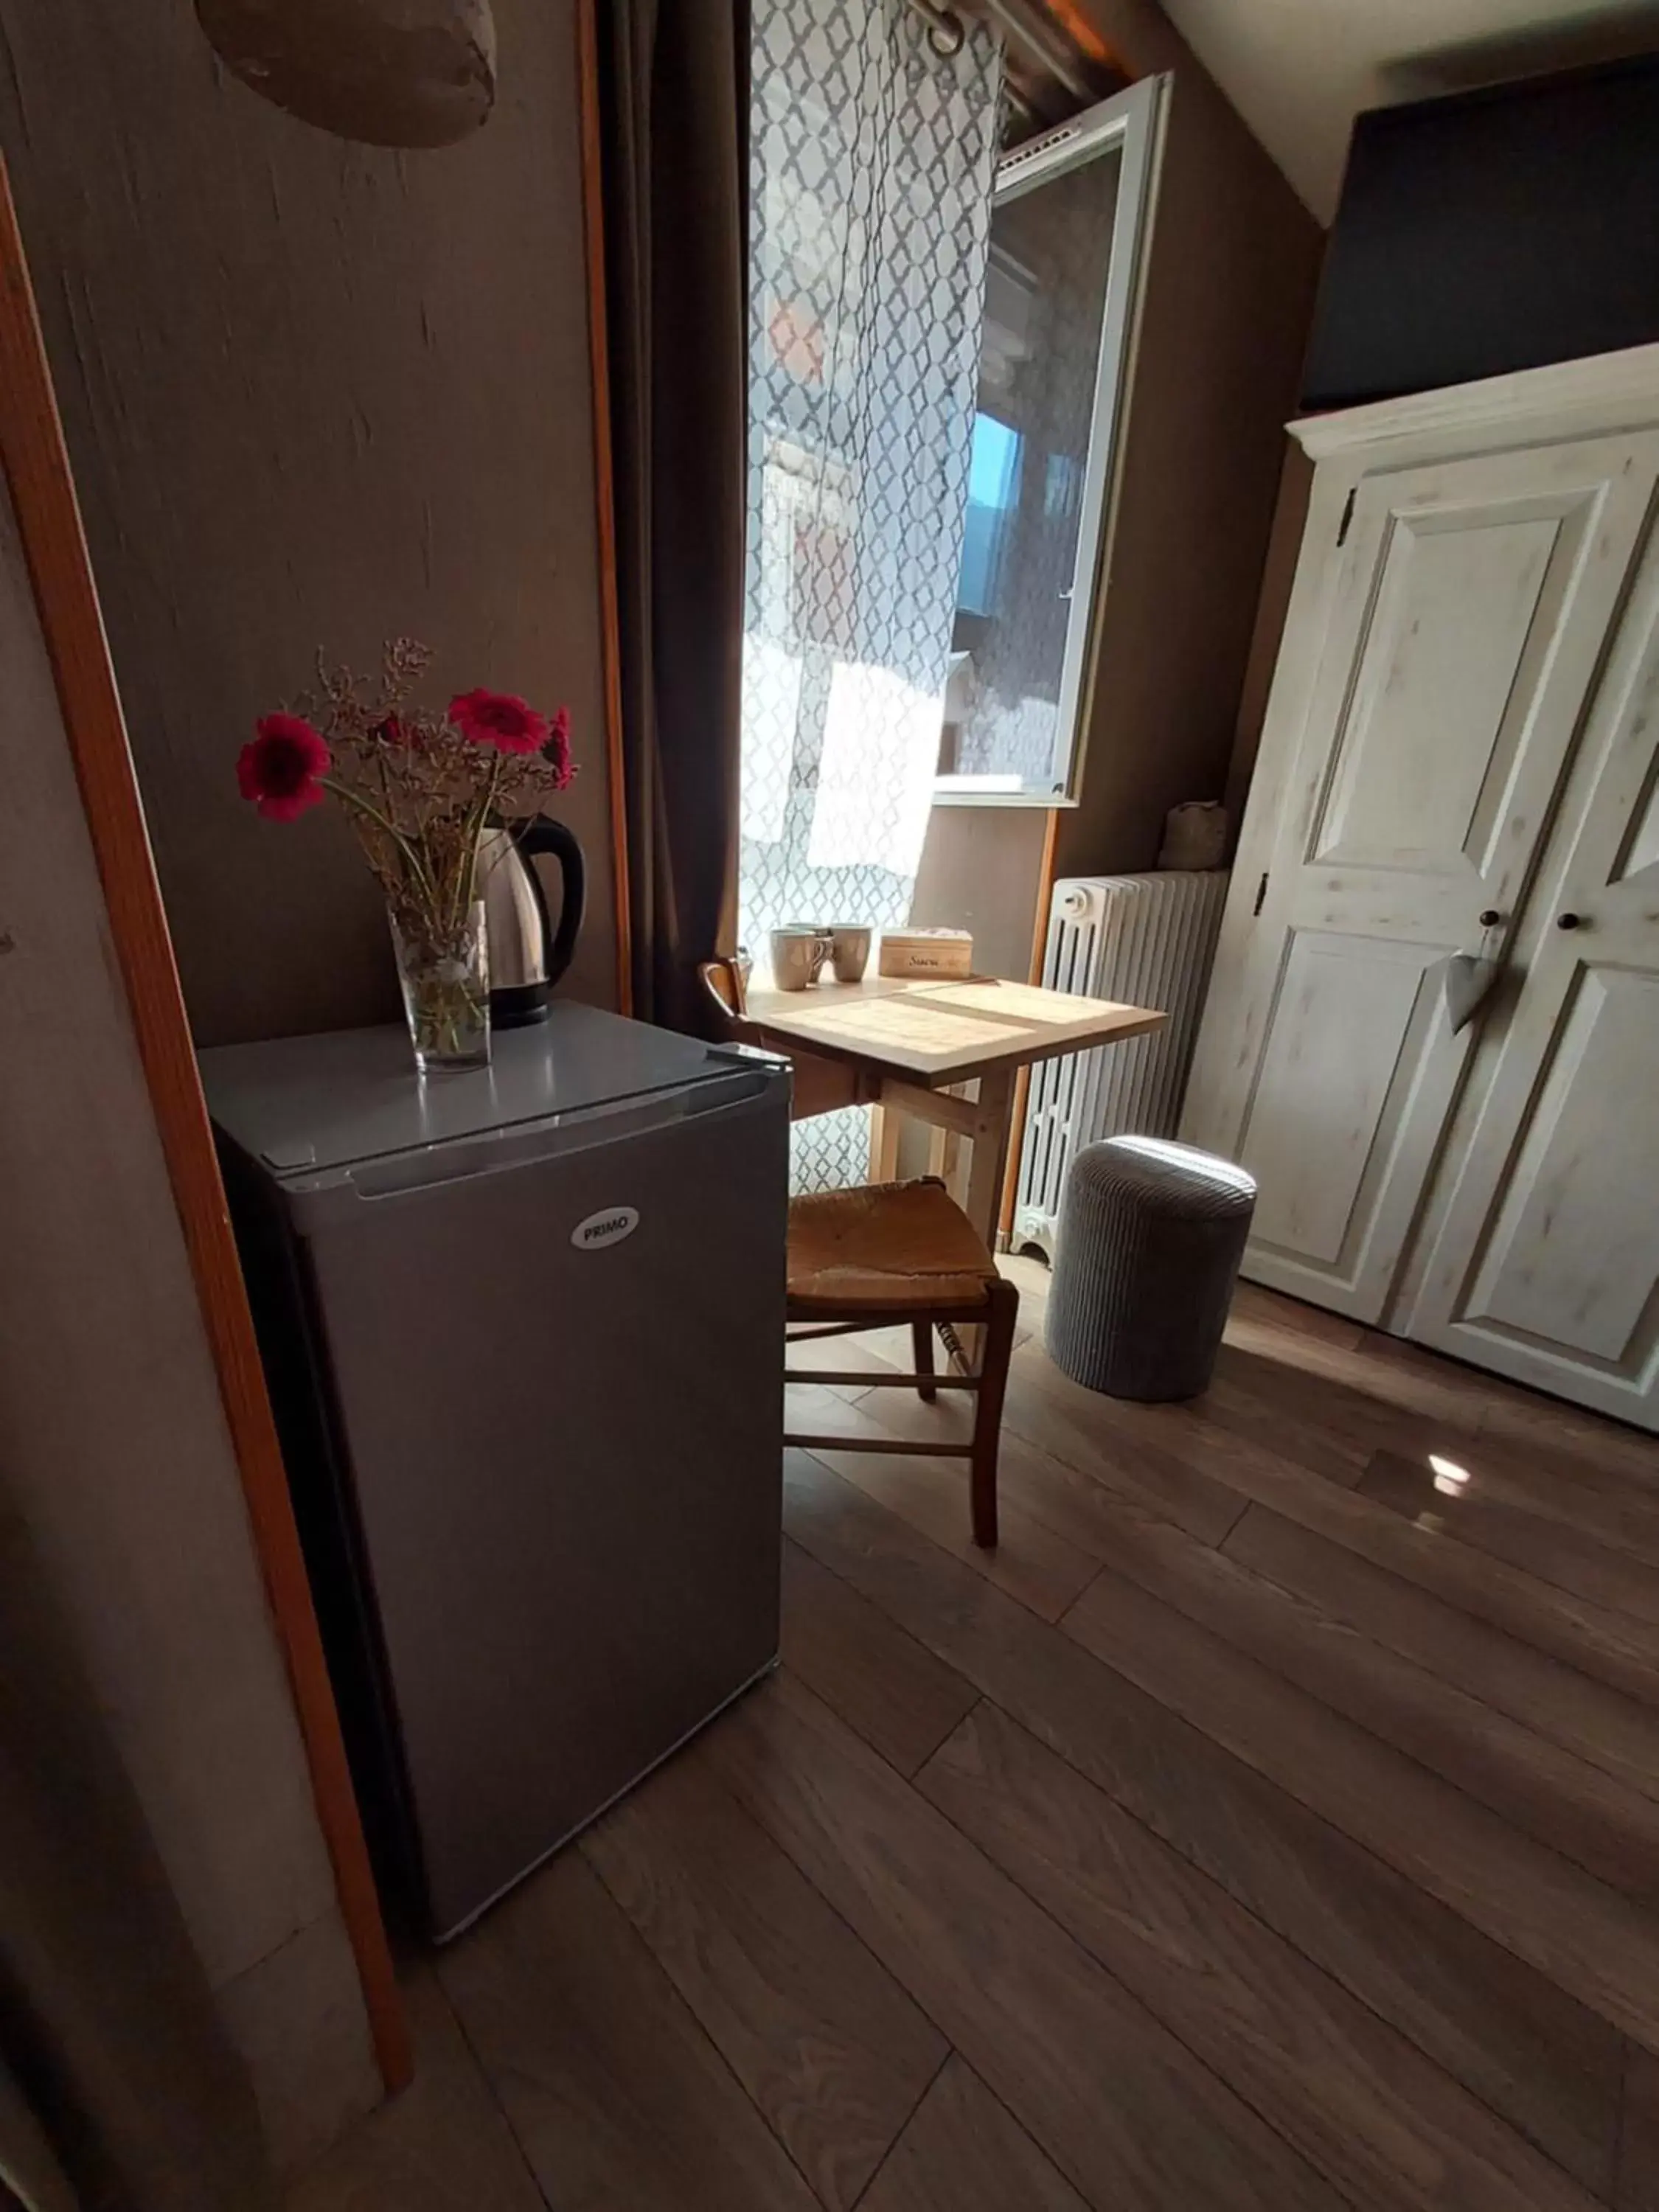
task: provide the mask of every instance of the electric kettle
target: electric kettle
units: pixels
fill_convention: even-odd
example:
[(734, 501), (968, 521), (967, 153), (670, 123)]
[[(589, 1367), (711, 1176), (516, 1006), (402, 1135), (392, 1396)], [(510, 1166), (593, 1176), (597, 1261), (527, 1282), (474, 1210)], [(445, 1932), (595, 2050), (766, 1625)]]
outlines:
[[(491, 1025), (503, 1029), (531, 1024), (546, 1018), (552, 988), (569, 965), (584, 915), (586, 875), (583, 854), (574, 835), (562, 823), (540, 817), (484, 829), (479, 842), (477, 884), (485, 906)], [(563, 894), (556, 931), (532, 860), (542, 854), (554, 854), (560, 863)]]

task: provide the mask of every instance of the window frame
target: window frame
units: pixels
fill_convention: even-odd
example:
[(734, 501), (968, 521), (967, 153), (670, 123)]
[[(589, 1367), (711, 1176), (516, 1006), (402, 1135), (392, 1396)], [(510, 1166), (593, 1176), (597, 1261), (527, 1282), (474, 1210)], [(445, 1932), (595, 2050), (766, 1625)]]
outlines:
[(1085, 709), (1093, 689), (1102, 578), (1106, 570), (1145, 276), (1156, 182), (1161, 161), (1170, 79), (1166, 74), (1142, 80), (1006, 155), (999, 163), (993, 191), (993, 210), (1116, 149), (1121, 162), (1079, 520), (1078, 547), (1056, 715), (1065, 742), (1063, 764), (1050, 787), (988, 788), (1007, 779), (988, 775), (936, 776), (933, 793), (935, 805), (1075, 807), (1086, 748)]

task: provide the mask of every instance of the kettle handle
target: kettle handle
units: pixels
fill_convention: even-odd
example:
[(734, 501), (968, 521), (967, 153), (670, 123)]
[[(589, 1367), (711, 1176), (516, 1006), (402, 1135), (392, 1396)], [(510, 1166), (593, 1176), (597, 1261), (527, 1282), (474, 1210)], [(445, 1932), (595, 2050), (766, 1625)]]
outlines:
[[(541, 914), (545, 941), (546, 984), (556, 983), (569, 966), (585, 915), (586, 878), (584, 854), (574, 833), (564, 823), (539, 815), (514, 825), (513, 843), (526, 862), (532, 889)], [(535, 868), (530, 864), (535, 855), (550, 854), (559, 860), (562, 885), (562, 899), (556, 935), (553, 935), (545, 899)]]

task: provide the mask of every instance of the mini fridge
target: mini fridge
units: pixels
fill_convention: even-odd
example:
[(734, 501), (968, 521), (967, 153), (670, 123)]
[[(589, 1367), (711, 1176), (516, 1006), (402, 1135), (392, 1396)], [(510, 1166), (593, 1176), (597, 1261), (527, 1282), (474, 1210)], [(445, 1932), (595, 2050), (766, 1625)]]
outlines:
[(499, 1034), (489, 1068), (417, 1078), (402, 1030), (370, 1030), (207, 1050), (201, 1060), (309, 1571), (377, 1870), (430, 1936), (451, 1936), (776, 1662), (789, 1080), (787, 1064), (738, 1048), (718, 1048), (571, 1004), (555, 1004), (546, 1024)]

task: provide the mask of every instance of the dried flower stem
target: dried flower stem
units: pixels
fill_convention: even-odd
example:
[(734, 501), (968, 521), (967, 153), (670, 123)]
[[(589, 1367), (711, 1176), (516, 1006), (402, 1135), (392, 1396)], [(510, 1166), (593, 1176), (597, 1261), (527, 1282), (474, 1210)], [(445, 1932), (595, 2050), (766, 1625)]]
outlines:
[(427, 647), (405, 637), (387, 643), (378, 677), (369, 680), (319, 660), (316, 691), (295, 702), (295, 710), (316, 724), (333, 755), (333, 769), (320, 782), (341, 801), (405, 940), (441, 951), (464, 936), (476, 897), (478, 842), (489, 820), (531, 816), (570, 781), (566, 761), (540, 753), (509, 753), (465, 734), (447, 714), (410, 706), (410, 695), (432, 658)]

